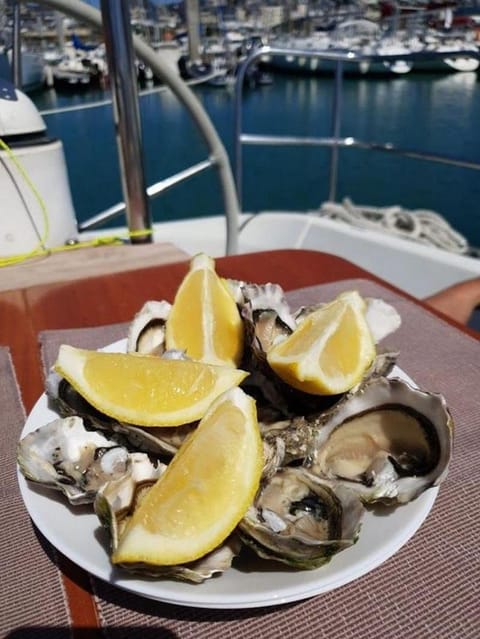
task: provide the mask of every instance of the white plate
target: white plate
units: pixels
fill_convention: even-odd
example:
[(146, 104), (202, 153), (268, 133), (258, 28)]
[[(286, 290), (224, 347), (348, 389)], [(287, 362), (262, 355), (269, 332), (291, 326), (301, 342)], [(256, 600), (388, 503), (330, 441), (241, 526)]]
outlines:
[[(39, 487), (29, 482), (18, 471), (18, 479), (23, 500), (34, 523), (46, 538), (60, 551), (76, 564), (97, 577), (119, 587), (143, 596), (168, 603), (205, 608), (249, 608), (276, 605), (307, 598), (332, 590), (350, 582), (376, 568), (393, 555), (413, 536), (428, 514), (438, 493), (438, 488), (431, 488), (414, 501), (391, 511), (387, 514), (366, 512), (358, 541), (354, 546), (335, 555), (327, 565), (311, 571), (297, 571), (282, 567), (275, 563), (261, 562), (253, 566), (237, 565), (221, 575), (198, 585), (166, 580), (139, 579), (114, 568), (109, 560), (107, 539), (90, 507), (70, 507), (59, 493)], [(58, 416), (49, 408), (46, 396), (42, 394), (30, 414), (22, 432), (23, 436)], [(105, 350), (125, 350), (125, 339), (110, 346)], [(397, 366), (393, 374), (409, 381), (408, 376)]]

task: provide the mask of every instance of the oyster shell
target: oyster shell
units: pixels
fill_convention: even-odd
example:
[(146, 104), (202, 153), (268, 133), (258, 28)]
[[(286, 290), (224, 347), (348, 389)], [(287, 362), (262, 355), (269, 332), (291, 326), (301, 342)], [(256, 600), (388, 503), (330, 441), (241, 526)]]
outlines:
[[(97, 493), (94, 505), (95, 511), (103, 527), (107, 529), (110, 539), (111, 550), (114, 551), (129, 519), (142, 499), (155, 482), (137, 475), (134, 482), (125, 477), (108, 483)], [(184, 564), (159, 566), (141, 562), (129, 564), (120, 564), (123, 569), (144, 576), (171, 578), (194, 583), (201, 583), (207, 579), (226, 570), (230, 567), (235, 556), (239, 554), (241, 546), (240, 538), (235, 534), (231, 534), (219, 547), (195, 561)]]
[(50, 400), (59, 414), (64, 417), (75, 415), (82, 417), (89, 427), (102, 430), (112, 435), (122, 436), (132, 446), (143, 452), (170, 457), (174, 455), (190, 432), (196, 428), (196, 423), (175, 427), (161, 428), (163, 427), (146, 428), (117, 421), (99, 411), (82, 397), (71, 385), (71, 384), (53, 371), (47, 378), (46, 392)]
[(129, 326), (127, 340), (127, 352), (136, 352), (144, 354), (156, 354), (161, 355), (165, 349), (165, 325), (171, 309), (171, 304), (166, 301), (147, 301), (136, 315)]
[(363, 506), (355, 493), (339, 484), (318, 478), (310, 473), (304, 468), (281, 468), (274, 476), (263, 485), (253, 505), (249, 509), (239, 525), (239, 531), (243, 542), (249, 546), (262, 558), (273, 559), (297, 568), (311, 569), (328, 562), (332, 555), (352, 545), (357, 539), (364, 510)]
[(311, 472), (319, 476), (340, 481), (357, 491), (364, 502), (379, 501), (405, 503), (411, 501), (428, 488), (439, 484), (446, 475), (452, 452), (453, 423), (444, 398), (439, 394), (422, 391), (399, 379), (378, 377), (368, 381), (355, 392), (348, 395), (329, 411), (322, 416), (307, 464)]
[(386, 337), (396, 331), (401, 326), (401, 317), (395, 308), (383, 300), (378, 298), (366, 298), (367, 307), (366, 312), (366, 320), (375, 343), (378, 343)]
[(282, 464), (284, 466), (297, 462), (304, 462), (309, 453), (314, 441), (318, 427), (317, 420), (314, 416), (310, 418), (303, 416), (299, 416), (291, 419), (277, 421), (269, 424), (261, 422), (259, 424), (263, 441), (271, 447), (279, 448), (278, 442), (281, 442), (281, 448), (283, 449)]
[(66, 418), (55, 420), (26, 435), (19, 443), (17, 450), (17, 461), (24, 476), (31, 481), (62, 491), (72, 505), (93, 502), (96, 494), (107, 482), (121, 478), (131, 481), (133, 474), (142, 470), (144, 477), (157, 478), (166, 466), (152, 462), (144, 453), (131, 453), (118, 438), (109, 438), (95, 430), (88, 430), (80, 416), (71, 416)]

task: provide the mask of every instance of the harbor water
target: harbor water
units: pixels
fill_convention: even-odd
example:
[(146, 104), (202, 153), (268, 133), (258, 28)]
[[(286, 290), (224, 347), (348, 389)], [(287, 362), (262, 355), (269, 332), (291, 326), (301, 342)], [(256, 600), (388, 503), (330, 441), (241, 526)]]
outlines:
[[(391, 143), (400, 148), (447, 155), (480, 162), (480, 84), (475, 73), (434, 74), (411, 74), (393, 78), (344, 78), (341, 135), (379, 143)], [(440, 213), (474, 246), (480, 246), (480, 173), (475, 170), (449, 166), (358, 149), (341, 149), (336, 200), (348, 197), (356, 204), (379, 206), (399, 205), (409, 209), (429, 209)], [(50, 89), (30, 96), (43, 114), (50, 136), (63, 140), (75, 209), (79, 220), (83, 221), (122, 200), (121, 186), (110, 95), (100, 90), (64, 93)], [(329, 172), (329, 149), (316, 147), (269, 147), (244, 146), (242, 210), (314, 210), (328, 198)], [(331, 111), (335, 81), (329, 77), (311, 77), (276, 74), (272, 84), (245, 91), (243, 103), (243, 132), (311, 136), (331, 135)], [(206, 158), (207, 150), (186, 110), (169, 91), (162, 90), (141, 94), (140, 101), (146, 183), (151, 184)], [(206, 171), (152, 201), (151, 208), (154, 222), (215, 214), (222, 212), (222, 202), (215, 171)], [(233, 147), (234, 95), (230, 90), (201, 85), (192, 88), (205, 107), (230, 154)], [(113, 224), (124, 223), (119, 217)]]

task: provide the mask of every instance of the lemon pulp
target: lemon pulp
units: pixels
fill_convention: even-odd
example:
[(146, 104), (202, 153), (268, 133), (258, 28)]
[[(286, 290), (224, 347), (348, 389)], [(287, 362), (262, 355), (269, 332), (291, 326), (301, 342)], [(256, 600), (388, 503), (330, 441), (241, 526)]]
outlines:
[(345, 392), (359, 382), (375, 356), (375, 345), (365, 318), (365, 302), (357, 292), (351, 291), (340, 295), (332, 302), (311, 313), (294, 331), (288, 338), (271, 348), (267, 355), (267, 360), (274, 371), (285, 381), (296, 388), (313, 394), (335, 394)]
[(199, 254), (192, 259), (189, 271), (178, 288), (166, 327), (166, 344), (168, 349), (184, 350), (188, 356), (193, 359), (219, 365), (238, 365), (243, 351), (243, 324), (235, 301), (230, 292), (216, 272), (214, 260), (204, 254)]
[(252, 502), (259, 485), (263, 464), (263, 448), (256, 416), (255, 402), (238, 387), (226, 392), (214, 402), (198, 427), (182, 446), (164, 473), (143, 499), (131, 518), (112, 557), (114, 563), (144, 562), (159, 565), (172, 565), (192, 561), (208, 553), (223, 542), (239, 522)]
[(202, 417), (213, 400), (228, 389), (239, 384), (248, 375), (245, 371), (228, 367), (213, 366), (200, 362), (163, 359), (153, 356), (90, 351), (62, 345), (54, 368), (90, 403), (102, 412), (118, 420), (145, 426), (176, 426), (198, 420)]

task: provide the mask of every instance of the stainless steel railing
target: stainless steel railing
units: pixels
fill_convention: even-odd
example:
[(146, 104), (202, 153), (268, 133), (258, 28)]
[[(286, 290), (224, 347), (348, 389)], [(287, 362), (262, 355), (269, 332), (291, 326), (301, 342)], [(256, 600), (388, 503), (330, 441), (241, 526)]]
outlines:
[[(343, 78), (345, 65), (349, 63), (391, 62), (409, 60), (413, 62), (443, 58), (447, 55), (434, 51), (408, 54), (376, 55), (365, 55), (351, 51), (325, 51), (262, 46), (252, 51), (240, 67), (236, 77), (234, 112), (234, 146), (233, 169), (239, 202), (242, 208), (243, 172), (243, 145), (278, 146), (322, 146), (330, 148), (329, 179), (329, 200), (336, 201), (339, 154), (339, 148), (356, 148), (393, 154), (401, 156), (476, 170), (480, 170), (480, 163), (443, 154), (427, 153), (420, 150), (401, 148), (388, 142), (380, 143), (361, 140), (351, 136), (340, 136), (342, 114)], [(274, 56), (288, 56), (292, 58), (314, 58), (335, 62), (334, 82), (334, 97), (331, 116), (331, 135), (327, 137), (313, 137), (278, 135), (266, 135), (247, 133), (243, 131), (243, 90), (245, 77), (250, 67), (263, 58)], [(480, 52), (459, 50), (449, 53), (447, 57), (468, 57), (480, 59)]]
[[(138, 58), (151, 68), (154, 74), (165, 83), (188, 111), (207, 147), (209, 154), (204, 162), (187, 169), (155, 186), (156, 191), (168, 188), (180, 181), (208, 168), (212, 167), (216, 169), (223, 198), (226, 224), (226, 253), (236, 253), (238, 249), (238, 233), (240, 209), (230, 162), (225, 148), (209, 117), (200, 102), (186, 84), (160, 57), (157, 53), (137, 36), (133, 36), (133, 48)], [(80, 0), (38, 0), (43, 4), (84, 21), (98, 28), (103, 28), (101, 13)], [(149, 220), (144, 216), (140, 218), (134, 215), (141, 211), (141, 207), (129, 209), (126, 194), (125, 195), (127, 207), (127, 222), (129, 230), (136, 234), (140, 231), (145, 231), (145, 236), (151, 229)], [(122, 170), (129, 172), (138, 170), (132, 164), (125, 166), (123, 156), (120, 161)], [(115, 5), (118, 0), (104, 0), (104, 4), (111, 10), (115, 11)], [(117, 78), (113, 81), (118, 84), (120, 89), (122, 84), (121, 78)], [(123, 210), (123, 203), (119, 209)]]

